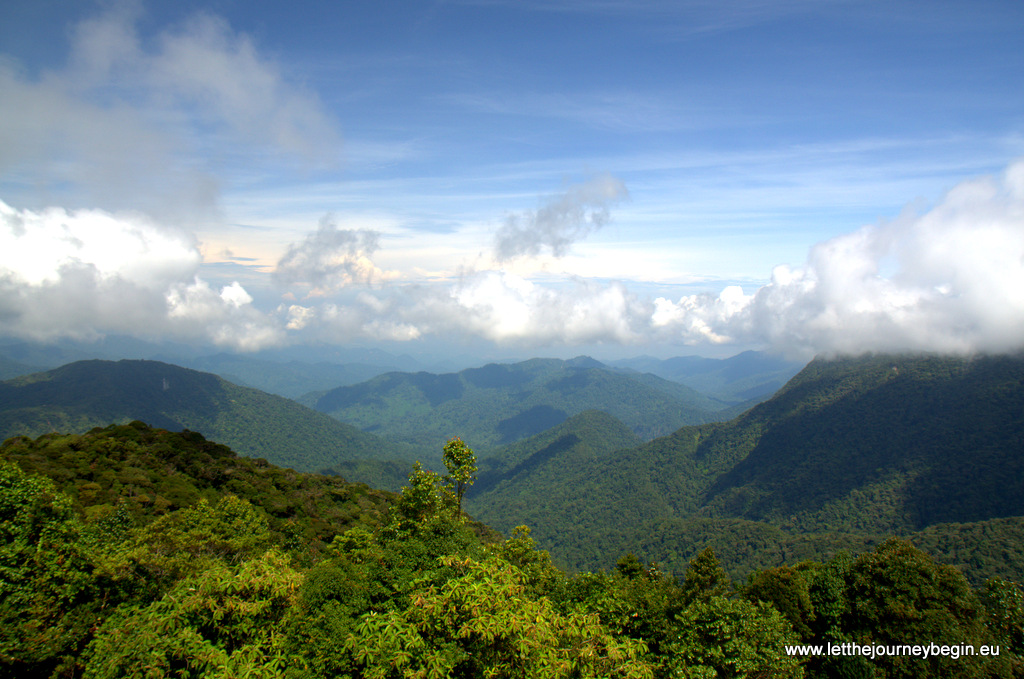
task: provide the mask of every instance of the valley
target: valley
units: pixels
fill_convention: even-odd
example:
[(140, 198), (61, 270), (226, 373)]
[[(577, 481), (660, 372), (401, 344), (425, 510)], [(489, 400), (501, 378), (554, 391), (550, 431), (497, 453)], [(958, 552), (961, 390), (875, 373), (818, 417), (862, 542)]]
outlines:
[[(157, 361), (84, 361), (0, 382), (0, 430), (3, 436), (79, 431), (136, 420), (173, 430), (190, 429), (245, 454), (305, 472), (325, 472), (393, 491), (402, 489), (415, 459), (437, 470), (443, 443), (454, 434), (464, 438), (478, 454), (479, 474), (465, 501), (470, 514), (506, 534), (524, 524), (561, 567), (573, 570), (607, 569), (626, 550), (678, 573), (698, 549), (712, 544), (733, 577), (791, 561), (865, 549), (895, 534), (932, 546), (979, 581), (989, 574), (1020, 577), (1018, 561), (992, 555), (1019, 535), (1024, 485), (1020, 441), (1024, 440), (1024, 363), (1019, 356), (961, 358), (883, 355), (814, 361), (803, 367), (750, 353), (729, 359), (636, 359), (609, 365), (585, 357), (491, 364), (454, 373), (384, 372), (365, 381), (304, 393), (296, 402), (197, 371)], [(354, 372), (346, 365), (332, 371), (277, 362), (273, 380), (291, 372), (290, 388)], [(268, 361), (218, 358), (209, 360), (239, 372), (259, 372)], [(796, 374), (766, 399), (727, 401), (767, 390), (788, 371)], [(704, 385), (717, 396), (704, 395), (681, 381)]]

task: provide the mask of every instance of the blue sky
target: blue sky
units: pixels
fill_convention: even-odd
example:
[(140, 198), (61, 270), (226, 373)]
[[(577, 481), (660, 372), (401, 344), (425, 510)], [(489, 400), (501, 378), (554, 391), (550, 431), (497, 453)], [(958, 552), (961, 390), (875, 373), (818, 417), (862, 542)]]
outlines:
[(305, 343), (464, 346), (508, 353), (727, 354), (754, 347), (800, 354), (878, 350), (997, 351), (1018, 349), (1024, 329), (1024, 8), (1020, 2), (661, 1), (243, 2), (18, 2), (0, 7), (0, 320), (3, 334), (40, 340), (125, 334), (213, 344), (242, 351)]

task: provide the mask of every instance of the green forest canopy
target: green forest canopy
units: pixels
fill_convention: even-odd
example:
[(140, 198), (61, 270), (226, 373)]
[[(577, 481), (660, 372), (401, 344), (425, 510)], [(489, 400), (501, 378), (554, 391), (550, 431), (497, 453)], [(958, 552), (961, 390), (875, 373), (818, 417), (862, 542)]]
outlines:
[[(504, 540), (459, 513), (457, 483), (473, 479), (454, 467), (445, 478), (417, 468), (400, 495), (385, 494), (337, 478), (305, 475), (244, 458), (191, 432), (171, 433), (136, 422), (79, 434), (10, 439), (0, 450), (0, 667), (5, 676), (168, 677), (797, 677), (1021, 677), (1024, 648), (1024, 594), (1018, 584), (995, 578), (977, 590), (953, 567), (940, 565), (908, 543), (890, 539), (869, 552), (757, 571), (743, 584), (731, 582), (709, 548), (698, 552), (678, 578), (625, 553), (611, 571), (569, 575), (555, 567), (522, 526)], [(933, 643), (1000, 646), (999, 656), (878, 657), (789, 655), (785, 646), (799, 643), (872, 644)], [(462, 449), (457, 462), (464, 473), (472, 465)]]

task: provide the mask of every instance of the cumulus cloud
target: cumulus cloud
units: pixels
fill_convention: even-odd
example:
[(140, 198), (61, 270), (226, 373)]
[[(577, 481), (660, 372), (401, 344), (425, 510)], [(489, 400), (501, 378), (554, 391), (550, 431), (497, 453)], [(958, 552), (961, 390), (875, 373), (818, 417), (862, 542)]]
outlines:
[(499, 343), (534, 347), (593, 343), (760, 346), (793, 355), (920, 351), (946, 353), (999, 352), (1024, 349), (1024, 164), (1021, 160), (997, 177), (984, 177), (960, 183), (927, 211), (909, 209), (893, 220), (865, 227), (813, 245), (803, 266), (776, 266), (768, 283), (748, 293), (734, 285), (719, 292), (650, 299), (633, 294), (623, 282), (600, 283), (571, 277), (546, 285), (502, 271), (465, 272), (455, 284), (411, 287), (363, 294), (351, 304), (333, 307), (322, 320), (339, 337), (380, 337), (410, 339), (426, 335), (473, 336)]
[(278, 262), (275, 271), (275, 276), (279, 282), (286, 284), (304, 284), (312, 287), (311, 295), (320, 296), (357, 283), (367, 284), (386, 277), (385, 273), (374, 265), (370, 257), (379, 247), (379, 233), (372, 230), (349, 230), (339, 229), (331, 216), (327, 215), (321, 219), (316, 231), (308, 234), (303, 241), (291, 244)]
[(221, 186), (212, 167), (196, 161), (200, 156), (215, 157), (220, 162), (244, 157), (250, 164), (269, 149), (316, 160), (333, 161), (339, 143), (335, 125), (314, 95), (290, 84), (276, 63), (261, 56), (251, 39), (210, 14), (198, 14), (184, 24), (144, 40), (136, 28), (137, 16), (122, 7), (75, 26), (68, 63), (63, 68), (28, 77), (13, 61), (0, 59), (0, 169), (7, 183), (61, 198), (63, 204), (84, 204), (118, 210), (132, 208), (182, 220), (212, 212)]
[(464, 273), (455, 284), (407, 285), (362, 293), (347, 304), (326, 303), (315, 327), (319, 337), (339, 341), (361, 337), (395, 340), (410, 340), (425, 336), (449, 337), (454, 344), (464, 338), (482, 338), (499, 344), (535, 347), (595, 342), (630, 343), (641, 341), (650, 304), (642, 302), (619, 282), (606, 285), (573, 278), (558, 288), (548, 287), (507, 272), (476, 271)]
[(5, 334), (41, 340), (63, 337), (90, 339), (110, 333), (156, 336), (205, 341), (242, 350), (252, 350), (283, 341), (283, 333), (275, 319), (257, 310), (249, 293), (237, 282), (216, 290), (196, 276), (201, 258), (194, 240), (179, 232), (165, 229), (141, 215), (117, 215), (98, 210), (67, 211), (56, 207), (39, 212), (16, 210), (0, 201), (0, 320)]
[(438, 306), (447, 311), (434, 310), (436, 316), (453, 320), (477, 335), (499, 343), (540, 344), (571, 344), (597, 342), (628, 344), (639, 340), (645, 306), (620, 283), (598, 284), (581, 279), (572, 279), (566, 287), (548, 288), (508, 273), (488, 271), (464, 276)]
[(18, 211), (0, 202), (0, 324), (8, 334), (42, 339), (59, 336), (92, 337), (109, 332), (203, 340), (246, 351), (287, 341), (415, 340), (422, 337), (481, 338), (500, 344), (527, 347), (602, 343), (639, 346), (661, 344), (761, 346), (793, 354), (925, 351), (949, 353), (996, 352), (1024, 349), (1024, 160), (997, 176), (963, 181), (928, 209), (910, 208), (892, 219), (814, 244), (802, 266), (776, 266), (768, 283), (753, 291), (730, 285), (720, 292), (655, 298), (639, 295), (623, 282), (603, 283), (567, 276), (540, 282), (505, 271), (465, 271), (456, 280), (426, 284), (360, 285), (388, 278), (369, 259), (380, 248), (377, 232), (339, 229), (329, 217), (282, 256), (275, 275), (284, 284), (306, 286), (316, 294), (265, 312), (239, 282), (214, 287), (197, 276), (201, 260), (194, 239), (135, 214), (115, 214), (97, 210)]
[(1017, 161), (998, 177), (985, 177), (962, 182), (925, 213), (908, 210), (893, 221), (865, 227), (815, 245), (802, 267), (779, 266), (773, 271), (770, 282), (748, 297), (728, 288), (720, 297), (687, 297), (675, 302), (659, 298), (654, 323), (688, 340), (703, 336), (712, 341), (740, 341), (761, 343), (781, 351), (811, 353), (860, 353), (870, 351), (923, 351), (955, 353), (1016, 351), (1024, 346), (1024, 161)]
[(122, 278), (146, 289), (158, 288), (170, 280), (180, 280), (190, 277), (199, 265), (200, 257), (195, 242), (183, 233), (163, 229), (142, 215), (118, 216), (99, 210), (86, 210), (70, 213), (60, 208), (51, 208), (38, 212), (16, 210), (0, 201), (0, 218), (4, 228), (0, 229), (0, 264), (6, 272), (29, 284), (37, 285), (58, 280), (67, 267), (89, 267), (101, 278)]
[(204, 281), (197, 278), (188, 284), (170, 285), (164, 296), (166, 314), (160, 321), (167, 334), (202, 339), (241, 351), (253, 351), (282, 344), (286, 339), (278, 321), (251, 306), (252, 297), (236, 282), (217, 291)]
[(572, 244), (606, 225), (610, 219), (609, 207), (629, 195), (622, 181), (608, 174), (603, 174), (580, 184), (570, 186), (565, 192), (550, 199), (537, 210), (509, 215), (495, 235), (494, 253), (497, 260), (502, 262), (523, 256), (537, 256), (548, 250), (553, 257), (562, 257), (568, 253)]

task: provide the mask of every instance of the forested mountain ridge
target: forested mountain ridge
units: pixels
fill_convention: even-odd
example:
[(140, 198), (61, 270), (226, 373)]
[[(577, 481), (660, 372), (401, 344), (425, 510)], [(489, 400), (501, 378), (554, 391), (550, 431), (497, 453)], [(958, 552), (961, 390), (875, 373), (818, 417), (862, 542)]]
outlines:
[(83, 432), (97, 426), (140, 420), (158, 427), (174, 430), (189, 429), (226, 443), (241, 454), (265, 458), (276, 464), (306, 471), (319, 471), (340, 461), (372, 457), (394, 458), (402, 455), (400, 447), (327, 417), (290, 400), (231, 383), (219, 377), (156, 361), (132, 360), (112, 361), (86, 360), (0, 382), (0, 439), (15, 435), (36, 436), (53, 430)]
[(611, 361), (609, 365), (655, 375), (664, 379), (683, 384), (701, 393), (726, 402), (744, 402), (767, 399), (802, 369), (806, 363), (787, 359), (757, 351), (746, 351), (726, 359), (715, 359), (696, 356), (683, 356), (664, 359), (641, 357)]
[[(551, 465), (588, 466), (600, 457), (605, 457), (614, 451), (639, 445), (641, 441), (625, 424), (603, 411), (587, 410), (558, 425), (529, 439), (505, 446), (492, 452), (489, 457), (481, 459), (479, 477), (472, 489), (471, 496), (477, 496), (491, 491), (504, 482), (515, 484), (516, 480), (528, 477), (547, 477), (546, 466)], [(505, 511), (494, 506), (487, 506), (490, 516), (499, 516)], [(506, 525), (501, 530), (509, 530), (514, 526)]]
[(712, 514), (791, 524), (802, 530), (848, 530), (900, 531), (917, 530), (936, 523), (967, 522), (1024, 514), (1024, 446), (1024, 357), (1017, 355), (962, 358), (878, 356), (813, 362), (770, 401), (745, 417), (747, 430), (759, 428), (764, 432), (733, 467), (705, 491), (701, 503)]
[[(888, 534), (911, 535), (930, 526), (944, 525), (947, 536), (958, 525), (1024, 515), (1024, 460), (1021, 455), (1024, 438), (1024, 360), (1019, 356), (938, 357), (932, 356), (869, 356), (812, 362), (772, 398), (729, 422), (684, 427), (668, 436), (594, 460), (588, 467), (550, 466), (543, 477), (511, 479), (501, 491), (529, 509), (537, 540), (570, 567), (593, 568), (608, 564), (601, 555), (643, 544), (643, 556), (678, 569), (700, 544), (714, 543), (728, 565), (732, 554), (748, 565), (767, 565), (873, 543)], [(473, 505), (486, 514), (487, 492), (473, 499)], [(1004, 537), (1012, 525), (1002, 524)]]
[(162, 360), (196, 370), (213, 373), (231, 382), (288, 398), (294, 399), (310, 392), (330, 389), (342, 385), (353, 384), (367, 380), (397, 368), (355, 363), (343, 364), (324, 362), (311, 363), (294, 360), (284, 362), (220, 353), (215, 355), (184, 359), (167, 358)]
[(0, 356), (0, 380), (8, 379), (33, 372), (37, 372), (41, 368), (34, 368), (26, 364)]
[(712, 400), (684, 386), (649, 375), (631, 377), (586, 357), (570, 360), (538, 359), (512, 364), (492, 364), (455, 373), (388, 373), (359, 384), (340, 387), (322, 394), (311, 394), (299, 400), (333, 417), (389, 439), (418, 447), (426, 454), (438, 450), (445, 440), (456, 433), (485, 451), (536, 435), (587, 409), (603, 410), (628, 425), (640, 438), (649, 439), (670, 432), (683, 425), (712, 421), (728, 404)]

